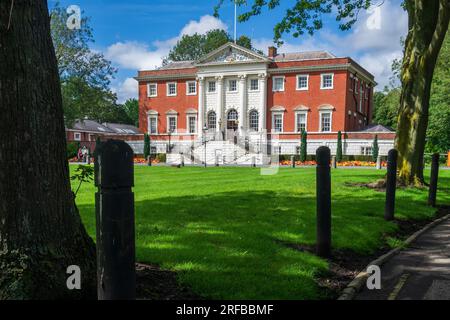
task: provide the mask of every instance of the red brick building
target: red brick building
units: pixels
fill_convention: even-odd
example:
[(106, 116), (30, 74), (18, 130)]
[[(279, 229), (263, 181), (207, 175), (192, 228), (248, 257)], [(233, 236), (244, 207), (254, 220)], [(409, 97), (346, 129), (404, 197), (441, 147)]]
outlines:
[(308, 153), (313, 154), (320, 145), (328, 145), (335, 153), (337, 132), (342, 131), (344, 140), (344, 153), (350, 155), (368, 154), (375, 134), (379, 136), (380, 153), (385, 155), (392, 146), (395, 135), (390, 129), (379, 126), (370, 127), (373, 110), (373, 91), (376, 83), (372, 75), (349, 57), (339, 58), (327, 52), (278, 53), (276, 48), (271, 47), (265, 56), (232, 43), (228, 43), (197, 61), (173, 62), (156, 70), (139, 72), (137, 78), (139, 86), (140, 131), (150, 133), (152, 141), (162, 150), (179, 147), (180, 152), (188, 153), (187, 146), (191, 145), (190, 152), (200, 153), (200, 145), (195, 152), (195, 144), (206, 140), (208, 149), (215, 151), (210, 159), (228, 154), (227, 140), (243, 146), (245, 141), (254, 146), (253, 153), (261, 153), (261, 145), (269, 145), (271, 150), (277, 149), (283, 154), (297, 154), (301, 133), (304, 129), (308, 134)]

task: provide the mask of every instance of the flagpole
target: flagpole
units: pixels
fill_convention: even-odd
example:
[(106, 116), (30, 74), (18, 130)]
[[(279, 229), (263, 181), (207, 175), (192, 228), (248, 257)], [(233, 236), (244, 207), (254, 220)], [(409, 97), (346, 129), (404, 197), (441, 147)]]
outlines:
[(234, 42), (236, 45), (237, 41), (237, 5), (236, 0), (234, 2), (235, 7), (234, 26)]

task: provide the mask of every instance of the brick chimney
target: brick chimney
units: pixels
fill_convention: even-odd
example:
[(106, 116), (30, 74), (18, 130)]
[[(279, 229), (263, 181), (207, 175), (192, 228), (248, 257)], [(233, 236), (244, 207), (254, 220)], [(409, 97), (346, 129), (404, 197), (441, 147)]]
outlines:
[(277, 48), (273, 46), (272, 46), (268, 48), (268, 57), (271, 58), (275, 58), (273, 57), (277, 56)]

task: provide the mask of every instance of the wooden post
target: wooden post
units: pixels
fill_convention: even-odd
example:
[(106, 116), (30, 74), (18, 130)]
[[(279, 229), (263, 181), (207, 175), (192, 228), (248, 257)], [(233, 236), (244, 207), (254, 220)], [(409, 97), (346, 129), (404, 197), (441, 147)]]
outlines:
[(331, 256), (331, 185), (330, 162), (331, 153), (328, 147), (323, 146), (317, 149), (316, 156), (317, 163), (316, 174), (316, 190), (317, 212), (317, 253), (319, 256), (327, 258)]
[(397, 165), (398, 151), (394, 149), (391, 149), (388, 154), (387, 168), (386, 189), (385, 217), (385, 220), (390, 221), (394, 219), (395, 205), (395, 201), (397, 173)]
[(434, 153), (432, 157), (432, 161), (431, 172), (429, 190), (428, 205), (435, 207), (436, 206), (436, 202), (437, 188), (438, 182), (439, 164), (439, 160), (440, 156), (438, 153)]
[(332, 156), (332, 168), (335, 169), (337, 168), (337, 165), (336, 156)]
[(130, 146), (122, 141), (110, 140), (102, 144), (95, 160), (95, 184), (98, 188), (96, 195), (96, 216), (97, 222), (96, 226), (97, 240), (97, 272), (98, 300), (130, 300), (135, 299), (135, 235), (134, 212), (134, 195), (132, 191), (134, 180), (133, 152)]

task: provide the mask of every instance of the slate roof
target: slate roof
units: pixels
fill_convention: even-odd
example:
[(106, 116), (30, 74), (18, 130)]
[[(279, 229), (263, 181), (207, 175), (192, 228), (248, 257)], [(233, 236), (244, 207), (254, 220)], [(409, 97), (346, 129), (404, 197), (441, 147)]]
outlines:
[(195, 62), (193, 61), (181, 61), (177, 62), (171, 62), (166, 65), (159, 68), (156, 70), (166, 70), (181, 69), (194, 68), (195, 66), (194, 67)]
[(285, 53), (281, 53), (274, 57), (273, 59), (275, 62), (292, 61), (315, 60), (316, 59), (328, 59), (337, 58), (334, 55), (326, 51), (311, 51), (309, 52)]
[(114, 131), (113, 131), (107, 127), (95, 121), (86, 119), (84, 120), (77, 120), (70, 129), (74, 130), (85, 131), (95, 132), (108, 133), (114, 133)]
[(373, 124), (371, 125), (370, 125), (361, 130), (361, 132), (383, 132), (390, 133), (395, 132), (395, 130), (387, 126), (382, 125), (378, 124)]
[(109, 123), (103, 123), (103, 125), (118, 134), (140, 134), (140, 132), (138, 128), (132, 125), (123, 124)]
[(67, 129), (86, 132), (96, 132), (106, 134), (128, 134), (126, 135), (141, 134), (138, 128), (134, 126), (130, 125), (123, 124), (109, 123), (105, 123), (101, 124), (97, 122), (92, 120), (85, 119), (76, 121), (72, 127)]

